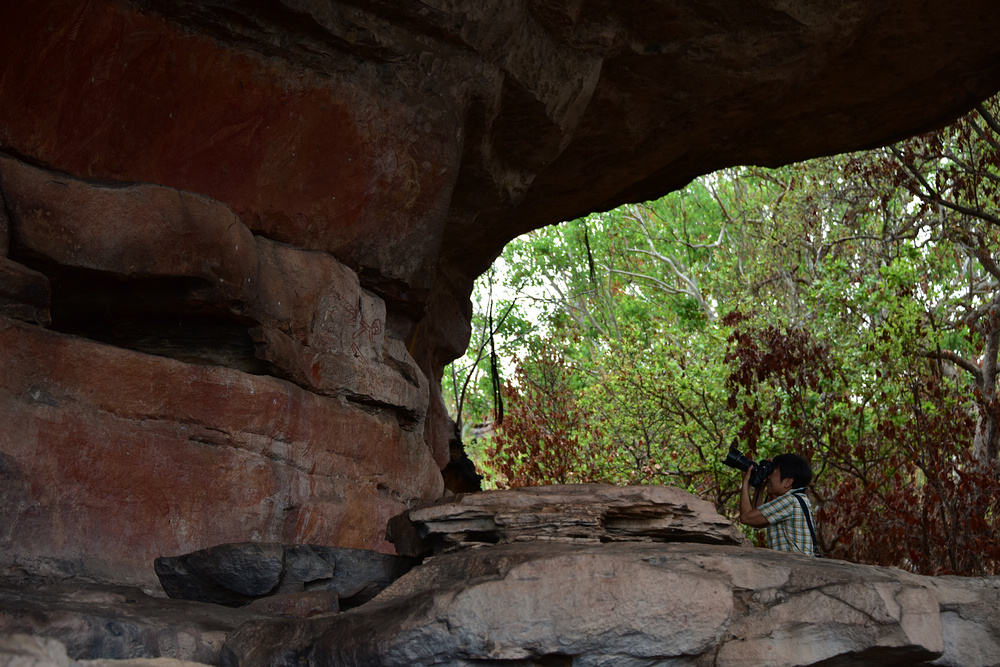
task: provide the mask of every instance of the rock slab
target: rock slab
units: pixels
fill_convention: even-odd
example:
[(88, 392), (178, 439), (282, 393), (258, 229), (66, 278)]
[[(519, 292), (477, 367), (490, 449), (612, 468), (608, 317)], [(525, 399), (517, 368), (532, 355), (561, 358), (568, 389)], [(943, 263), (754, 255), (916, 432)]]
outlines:
[(544, 541), (589, 543), (623, 541), (645, 541), (658, 542), (681, 541), (721, 544), (748, 545), (747, 540), (731, 522), (720, 515), (712, 504), (676, 487), (668, 486), (621, 486), (590, 484), (573, 484), (531, 487), (448, 496), (433, 503), (409, 510), (390, 520), (386, 535), (401, 555), (421, 556), (476, 546), (540, 540)]

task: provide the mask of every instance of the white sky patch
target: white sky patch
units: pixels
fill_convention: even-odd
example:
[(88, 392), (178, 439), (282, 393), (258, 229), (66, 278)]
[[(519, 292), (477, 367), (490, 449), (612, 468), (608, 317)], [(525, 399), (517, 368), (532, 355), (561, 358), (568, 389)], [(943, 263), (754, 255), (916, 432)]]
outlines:
[[(486, 273), (477, 279), (472, 297), (474, 311), (486, 319), (489, 308), (492, 289), (493, 324), (495, 328), (499, 326), (499, 321), (510, 302), (515, 300), (518, 315), (535, 326), (535, 335), (545, 337), (548, 322), (541, 304), (553, 298), (546, 285), (531, 285), (513, 286), (509, 284), (511, 272), (503, 255), (494, 260), (491, 270), (493, 274), (491, 287)], [(495, 341), (501, 373), (504, 380), (514, 380), (514, 361), (508, 351), (510, 342), (501, 334), (497, 334)], [(481, 333), (474, 330), (472, 344), (477, 344), (476, 337)]]
[(932, 231), (929, 227), (925, 226), (918, 229), (915, 241), (918, 246), (923, 246), (929, 242), (932, 235)]

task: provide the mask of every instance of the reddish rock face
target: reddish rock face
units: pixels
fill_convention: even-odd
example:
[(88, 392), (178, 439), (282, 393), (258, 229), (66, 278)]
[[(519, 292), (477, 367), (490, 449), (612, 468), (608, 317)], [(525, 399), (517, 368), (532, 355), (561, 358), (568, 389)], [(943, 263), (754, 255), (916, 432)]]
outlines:
[(4, 258), (2, 267), (9, 302), (0, 318), (0, 418), (6, 426), (0, 432), (1, 511), (12, 527), (0, 540), (4, 567), (56, 575), (72, 574), (150, 585), (153, 559), (236, 540), (324, 544), (393, 551), (384, 538), (386, 521), (416, 502), (441, 496), (445, 451), (432, 452), (422, 432), (428, 401), (427, 381), (400, 341), (385, 330), (385, 302), (361, 288), (356, 275), (328, 254), (298, 249), (252, 235), (230, 208), (212, 199), (155, 185), (103, 187), (31, 167), (11, 158), (0, 157), (0, 181), (16, 250), (45, 274)]
[(431, 499), (441, 495), (441, 477), (419, 431), (401, 429), (395, 416), (360, 410), (336, 398), (319, 396), (281, 380), (216, 367), (198, 366), (126, 350), (5, 320), (0, 325), (0, 350), (5, 361), (0, 384), (0, 447), (4, 486), (0, 509), (9, 522), (0, 544), (11, 565), (46, 574), (72, 573), (148, 585), (154, 559), (233, 541), (332, 544), (392, 552), (384, 537), (385, 523), (417, 498)]
[[(0, 30), (0, 60), (6, 63), (0, 85), (5, 101), (0, 107), (0, 122), (7, 147), (82, 177), (156, 183), (204, 194), (229, 204), (253, 232), (307, 248), (332, 252), (356, 265), (371, 267), (412, 284), (428, 259), (412, 251), (428, 243), (426, 217), (443, 218), (458, 159), (459, 142), (440, 133), (454, 134), (456, 121), (426, 107), (430, 102), (390, 95), (352, 72), (340, 77), (248, 49), (226, 47), (207, 34), (195, 34), (156, 15), (139, 13), (125, 3), (48, 0), (38, 4), (4, 8)], [(392, 128), (413, 125), (403, 136)]]
[(992, 0), (913, 4), (904, 0), (740, 3), (501, 2), (400, 3), (281, 0), (247, 3), (224, 0), (39, 0), (0, 4), (0, 364), (0, 410), (11, 426), (0, 431), (0, 509), (13, 527), (3, 540), (0, 567), (39, 568), (136, 580), (152, 576), (151, 557), (223, 542), (302, 540), (391, 550), (382, 539), (386, 516), (440, 493), (452, 429), (437, 386), (442, 369), (468, 342), (470, 285), (508, 240), (532, 228), (662, 194), (718, 167), (744, 163), (773, 164), (877, 144), (943, 123), (1000, 88), (1000, 17)]

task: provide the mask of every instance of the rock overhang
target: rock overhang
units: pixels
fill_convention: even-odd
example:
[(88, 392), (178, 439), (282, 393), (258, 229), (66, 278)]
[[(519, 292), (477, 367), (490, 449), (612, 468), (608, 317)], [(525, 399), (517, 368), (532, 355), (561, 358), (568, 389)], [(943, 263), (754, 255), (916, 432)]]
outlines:
[[(77, 215), (85, 206), (49, 194), (36, 210), (63, 216), (54, 227), (19, 213), (9, 188), (0, 220), (2, 341), (7, 355), (0, 408), (11, 426), (2, 437), (9, 512), (36, 529), (30, 551), (72, 559), (122, 557), (130, 568), (147, 567), (150, 555), (205, 546), (208, 518), (189, 519), (235, 497), (250, 524), (235, 522), (216, 538), (319, 539), (349, 546), (389, 548), (382, 533), (386, 516), (440, 493), (436, 469), (447, 463), (452, 429), (438, 392), (441, 369), (467, 344), (472, 283), (512, 237), (542, 225), (664, 194), (701, 174), (736, 163), (772, 164), (883, 143), (946, 122), (1000, 88), (1000, 18), (992, 0), (924, 3), (861, 0), (639, 3), (514, 0), (502, 2), (268, 1), (48, 0), (0, 6), (0, 141), (6, 173), (44, 165), (44, 186), (86, 191), (89, 202), (113, 189), (119, 203), (157, 188), (158, 203), (136, 220), (105, 206), (103, 229)], [(60, 331), (66, 315), (92, 306), (131, 270), (120, 261), (143, 256), (137, 275), (174, 271), (168, 282), (144, 282), (128, 303), (183, 304), (185, 318), (208, 309), (222, 320), (181, 319), (230, 342), (199, 354), (200, 369), (161, 346), (111, 353), (80, 326)], [(129, 497), (142, 499), (127, 530), (59, 532), (79, 507), (126, 506)], [(210, 209), (215, 241), (186, 244), (142, 232), (151, 220), (188, 222), (194, 206)], [(157, 509), (155, 495), (171, 487), (162, 471), (178, 467), (192, 497)], [(152, 445), (119, 489), (106, 481), (139, 443)], [(70, 445), (107, 468), (90, 473), (64, 457)], [(64, 233), (62, 254), (39, 260), (39, 249)], [(83, 373), (91, 359), (102, 359), (114, 377)], [(131, 332), (146, 346), (151, 332), (175, 344), (174, 330)], [(268, 276), (247, 290), (231, 277)], [(238, 236), (240, 256), (219, 251)], [(104, 245), (86, 234), (104, 231)]]
[[(536, 227), (663, 195), (704, 173), (735, 164), (777, 165), (808, 157), (876, 145), (942, 124), (1000, 88), (1000, 51), (995, 8), (984, 0), (925, 4), (918, 13), (906, 2), (728, 3), (673, 2), (639, 7), (610, 2), (335, 3), (281, 0), (263, 3), (162, 1), (101, 2), (84, 11), (75, 3), (51, 0), (28, 11), (8, 8), (6, 101), (0, 113), (6, 147), (81, 176), (153, 182), (207, 194), (232, 206), (253, 232), (304, 248), (326, 251), (380, 281), (402, 281), (418, 301), (429, 297), (439, 269), (444, 280), (464, 280), (463, 292), (509, 239)], [(63, 119), (54, 129), (41, 110), (55, 102)], [(49, 35), (42, 49), (21, 37), (24, 33)]]

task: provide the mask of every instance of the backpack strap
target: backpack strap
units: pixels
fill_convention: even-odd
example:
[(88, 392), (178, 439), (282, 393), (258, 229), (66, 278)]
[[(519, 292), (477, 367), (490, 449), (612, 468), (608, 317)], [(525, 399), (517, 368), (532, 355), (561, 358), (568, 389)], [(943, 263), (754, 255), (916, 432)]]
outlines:
[(821, 557), (821, 553), (809, 510), (804, 498), (799, 493), (793, 492), (792, 494), (798, 501), (802, 509), (813, 542), (814, 552), (814, 556), (818, 558)]

